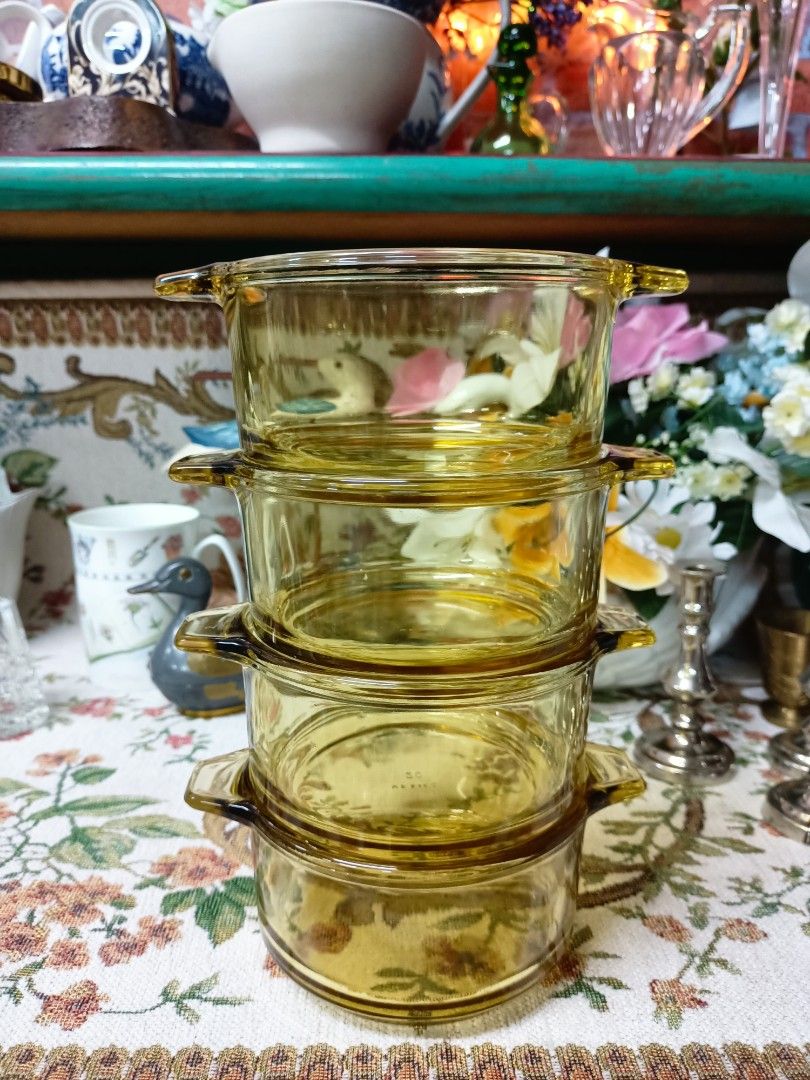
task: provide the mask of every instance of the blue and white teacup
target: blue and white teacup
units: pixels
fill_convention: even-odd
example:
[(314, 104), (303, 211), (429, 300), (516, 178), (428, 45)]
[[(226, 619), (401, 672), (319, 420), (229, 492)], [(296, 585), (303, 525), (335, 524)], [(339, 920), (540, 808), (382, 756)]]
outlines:
[[(208, 61), (205, 40), (190, 27), (174, 20), (168, 20), (173, 39), (178, 81), (177, 114), (187, 120), (218, 127), (231, 126), (241, 119), (233, 106), (225, 81)], [(44, 42), (40, 60), (40, 74), (45, 100), (53, 100), (68, 97), (68, 56), (66, 24), (62, 22)], [(111, 27), (105, 36), (105, 44), (115, 62), (124, 62), (136, 54), (141, 43), (134, 37), (140, 33), (134, 24), (125, 22)]]

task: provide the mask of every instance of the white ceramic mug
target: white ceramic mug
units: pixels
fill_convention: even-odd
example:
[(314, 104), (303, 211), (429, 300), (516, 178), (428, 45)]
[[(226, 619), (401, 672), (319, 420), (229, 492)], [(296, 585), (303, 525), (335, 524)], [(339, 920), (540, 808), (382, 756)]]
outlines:
[(87, 653), (91, 662), (109, 656), (136, 652), (155, 644), (176, 611), (176, 598), (152, 594), (130, 595), (127, 589), (153, 576), (166, 562), (184, 555), (195, 557), (206, 547), (216, 546), (226, 558), (240, 601), (246, 597), (245, 584), (238, 558), (225, 538), (215, 533), (198, 540), (201, 516), (195, 508), (174, 504), (151, 503), (111, 505), (78, 512), (67, 519), (72, 543), (80, 621)]

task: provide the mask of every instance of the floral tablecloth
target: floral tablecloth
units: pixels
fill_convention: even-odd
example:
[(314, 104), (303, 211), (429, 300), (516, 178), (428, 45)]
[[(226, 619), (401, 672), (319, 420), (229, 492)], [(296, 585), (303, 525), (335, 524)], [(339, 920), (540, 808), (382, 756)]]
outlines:
[[(53, 710), (48, 727), (0, 744), (0, 1072), (2, 1080), (282, 1080), (512, 1080), (673, 1078), (793, 1080), (810, 1077), (810, 867), (807, 849), (774, 833), (759, 820), (763, 794), (775, 778), (765, 756), (771, 730), (750, 698), (759, 691), (729, 690), (715, 710), (717, 725), (734, 744), (741, 768), (731, 783), (697, 795), (652, 781), (645, 797), (597, 816), (588, 826), (574, 949), (544, 985), (481, 1017), (427, 1029), (377, 1024), (323, 1003), (283, 975), (265, 953), (258, 927), (245, 830), (193, 812), (182, 800), (192, 762), (243, 746), (246, 734), (241, 716), (192, 721), (177, 714), (143, 676), (105, 685), (87, 670), (76, 626), (64, 622), (34, 640)], [(625, 699), (595, 703), (591, 737), (622, 746), (655, 718), (655, 702)]]

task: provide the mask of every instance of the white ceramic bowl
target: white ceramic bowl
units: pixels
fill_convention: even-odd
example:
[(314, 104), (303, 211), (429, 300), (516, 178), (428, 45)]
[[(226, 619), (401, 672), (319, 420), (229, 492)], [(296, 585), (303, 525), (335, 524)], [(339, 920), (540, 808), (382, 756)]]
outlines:
[(236, 104), (258, 137), (263, 153), (382, 153), (399, 125), (406, 119), (421, 81), (432, 38), (418, 21), (398, 11), (363, 0), (267, 0), (237, 12), (223, 21), (208, 48), (209, 59), (225, 78)]

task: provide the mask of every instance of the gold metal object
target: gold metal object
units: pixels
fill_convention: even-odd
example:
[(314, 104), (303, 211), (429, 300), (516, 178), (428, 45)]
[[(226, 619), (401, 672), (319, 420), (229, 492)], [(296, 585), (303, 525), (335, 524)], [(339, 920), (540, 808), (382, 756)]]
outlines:
[(635, 744), (634, 757), (637, 764), (649, 774), (665, 780), (694, 785), (709, 785), (728, 779), (734, 764), (734, 752), (714, 735), (703, 730), (704, 719), (699, 707), (712, 697), (716, 689), (707, 660), (705, 645), (714, 604), (714, 589), (719, 567), (703, 564), (684, 567), (681, 571), (680, 604), (680, 656), (674, 668), (664, 679), (664, 689), (674, 701), (671, 725), (642, 735)]
[(810, 610), (784, 608), (774, 610), (759, 617), (757, 621), (764, 683), (770, 697), (763, 707), (763, 713), (770, 722), (782, 727), (797, 728), (810, 717), (810, 698), (802, 684), (802, 677), (810, 666)]
[(41, 86), (24, 72), (8, 64), (0, 63), (0, 102), (41, 102), (43, 95)]
[[(810, 716), (805, 713), (803, 726), (797, 729), (792, 728), (777, 735), (772, 739), (769, 748), (769, 756), (781, 770), (800, 778), (775, 785), (767, 794), (763, 814), (765, 820), (785, 835), (804, 844), (810, 844)], [(783, 637), (788, 636), (792, 639), (785, 643), (785, 649), (795, 663), (801, 666), (803, 657), (810, 648), (810, 634), (800, 633), (806, 627), (810, 628), (810, 611), (786, 610), (778, 614), (778, 621), (795, 629), (782, 632)], [(806, 692), (810, 687), (810, 666), (805, 665), (797, 678), (799, 689)]]

